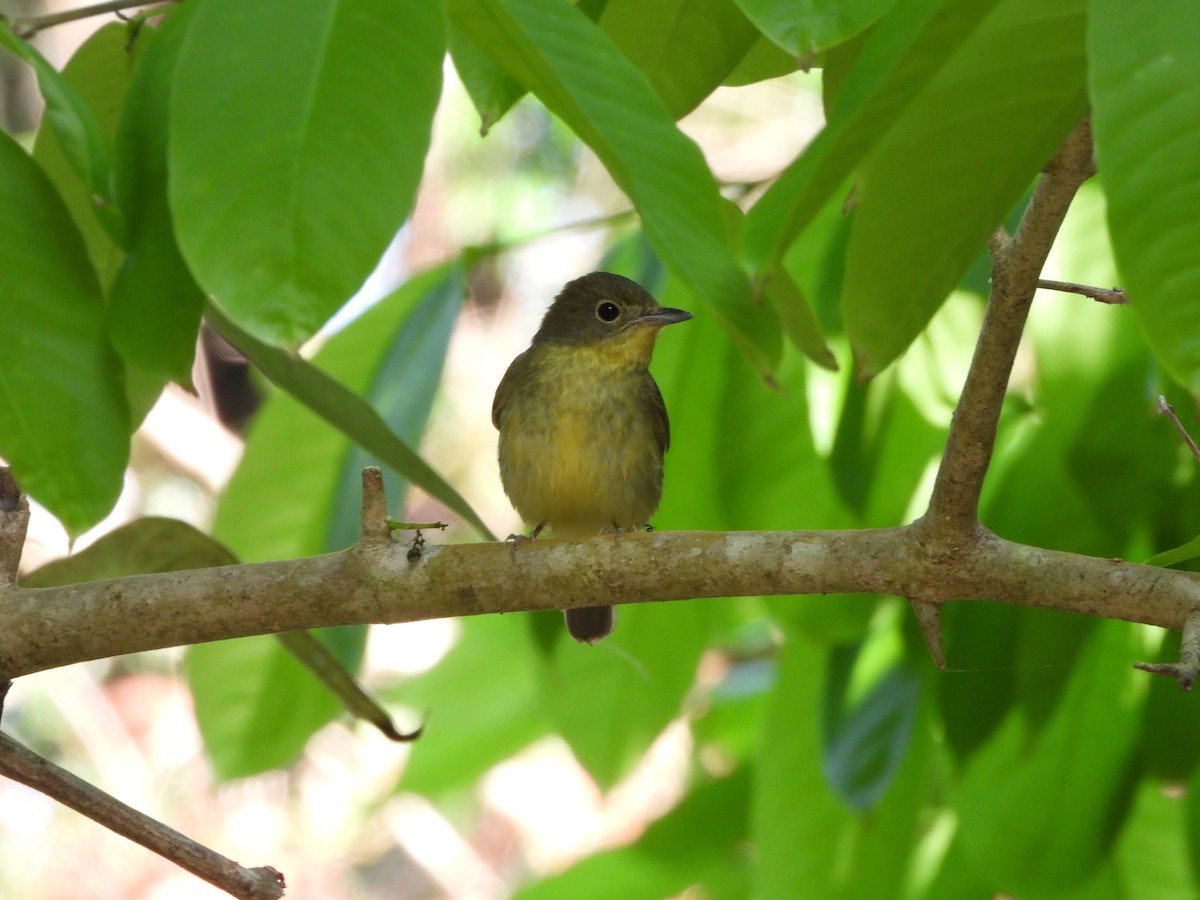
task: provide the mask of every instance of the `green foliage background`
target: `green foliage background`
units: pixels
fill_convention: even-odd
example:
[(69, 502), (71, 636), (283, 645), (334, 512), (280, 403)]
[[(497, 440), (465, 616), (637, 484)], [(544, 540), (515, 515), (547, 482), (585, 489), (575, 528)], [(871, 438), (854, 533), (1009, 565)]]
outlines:
[[(1010, 394), (983, 503), (983, 522), (1007, 539), (1136, 561), (1192, 540), (1200, 530), (1200, 482), (1173, 432), (1152, 414), (1159, 391), (1190, 412), (1200, 380), (1200, 6), (1172, 0), (1145, 11), (1113, 0), (875, 0), (868, 2), (453, 0), (185, 0), (161, 22), (106, 26), (58, 73), (8, 29), (0, 42), (35, 67), (48, 110), (30, 152), (0, 133), (0, 451), (35, 497), (78, 534), (107, 514), (121, 486), (131, 432), (167, 380), (186, 380), (206, 296), (219, 307), (218, 327), (279, 385), (250, 430), (246, 457), (220, 505), (214, 534), (245, 561), (318, 553), (353, 542), (354, 473), (372, 459), (391, 466), (391, 497), (413, 482), (471, 521), (466, 501), (417, 455), (470, 269), (506, 252), (504, 238), (416, 276), (334, 337), (309, 365), (289, 352), (317, 331), (363, 282), (407, 217), (420, 184), (447, 51), (487, 130), (516, 115), (544, 126), (537, 163), (517, 183), (569, 183), (585, 144), (637, 213), (607, 231), (604, 267), (629, 275), (698, 318), (663, 341), (655, 362), (675, 434), (659, 529), (843, 528), (900, 524), (919, 514), (982, 314), (988, 234), (1017, 215), (1042, 165), (1081, 117), (1093, 116), (1101, 176), (1077, 197), (1053, 262), (1064, 279), (1129, 288), (1127, 309), (1056, 295), (1037, 300)], [(682, 718), (694, 740), (687, 796), (634, 842), (519, 890), (521, 896), (671, 897), (695, 885), (707, 897), (1195, 897), (1200, 860), (1197, 778), (1200, 712), (1171, 685), (1130, 671), (1132, 660), (1173, 656), (1178, 640), (1137, 626), (979, 603), (946, 609), (947, 674), (934, 671), (903, 605), (891, 598), (826, 597), (682, 602), (623, 610), (616, 640), (639, 664), (569, 644), (552, 616), (463, 619), (460, 641), (430, 672), (382, 690), (388, 703), (439, 711), (398, 785), (471, 817), (460, 798), (493, 766), (547, 734), (559, 734), (602, 789), (618, 783), (669, 723)], [(194, 648), (186, 664), (208, 750), (223, 779), (291, 764), (338, 706), (271, 638)], [(827, 125), (770, 186), (731, 203), (696, 145), (675, 124), (719, 87), (785, 76), (802, 65), (821, 68)], [(361, 661), (364, 628), (324, 636), (349, 666)], [(702, 657), (721, 674), (697, 680)]]

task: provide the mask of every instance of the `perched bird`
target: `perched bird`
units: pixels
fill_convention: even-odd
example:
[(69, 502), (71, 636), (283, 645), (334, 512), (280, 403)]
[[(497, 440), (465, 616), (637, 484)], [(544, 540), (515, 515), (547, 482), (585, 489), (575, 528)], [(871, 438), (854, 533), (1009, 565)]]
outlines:
[[(514, 359), (500, 383), (493, 402), (492, 421), (499, 430), (499, 468), (505, 492), (536, 538), (545, 528), (558, 538), (579, 538), (607, 531), (633, 530), (646, 524), (661, 500), (664, 453), (669, 443), (669, 422), (662, 396), (647, 368), (661, 327), (693, 318), (687, 311), (661, 307), (648, 292), (631, 280), (615, 274), (595, 272), (567, 283), (549, 308), (529, 348)], [(568, 632), (579, 642), (594, 643), (611, 632), (615, 616), (611, 605), (565, 610)]]

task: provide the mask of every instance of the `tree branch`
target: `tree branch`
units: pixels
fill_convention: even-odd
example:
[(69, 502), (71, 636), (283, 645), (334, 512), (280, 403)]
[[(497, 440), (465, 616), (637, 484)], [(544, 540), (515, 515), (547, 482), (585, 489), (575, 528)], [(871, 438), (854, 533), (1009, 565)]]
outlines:
[(845, 531), (745, 532), (659, 532), (601, 536), (586, 540), (427, 546), (415, 560), (401, 541), (301, 559), (140, 576), (51, 588), (10, 588), (0, 594), (0, 678), (10, 678), (61, 665), (158, 648), (266, 633), (350, 624), (406, 622), (443, 617), (707, 597), (869, 592), (919, 598), (928, 604), (960, 599), (996, 600), (1180, 629), (1190, 609), (1200, 598), (1200, 575), (1024, 546), (980, 530), (977, 540), (947, 554), (929, 554), (918, 523), (900, 528)]
[(1009, 239), (998, 233), (991, 243), (993, 269), (988, 307), (962, 394), (954, 414), (925, 522), (931, 549), (941, 550), (971, 539), (978, 526), (978, 502), (993, 450), (999, 417), (1014, 360), (1042, 268), (1076, 191), (1095, 171), (1090, 121), (1077, 126), (1050, 162), (1039, 181), (1014, 237)]
[(181, 0), (109, 0), (95, 5), (30, 17), (12, 16), (7, 18), (13, 23), (13, 32), (19, 37), (26, 40), (47, 28), (95, 16), (121, 12), (126, 10), (169, 3), (181, 2)]
[(1039, 278), (1037, 284), (1039, 289), (1078, 294), (1102, 303), (1113, 305), (1124, 305), (1128, 303), (1125, 291), (1119, 288), (1104, 289), (1082, 284)]
[(248, 869), (211, 850), (113, 798), (34, 753), (7, 735), (0, 733), (0, 774), (45, 794), (131, 840), (161, 855), (233, 896), (247, 900), (275, 900), (284, 896), (284, 882), (280, 873), (269, 867)]

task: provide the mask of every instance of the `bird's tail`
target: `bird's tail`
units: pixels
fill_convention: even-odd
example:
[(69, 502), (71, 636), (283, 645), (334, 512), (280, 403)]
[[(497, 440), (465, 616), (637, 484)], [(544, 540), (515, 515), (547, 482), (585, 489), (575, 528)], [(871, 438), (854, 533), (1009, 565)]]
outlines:
[(569, 609), (564, 611), (567, 629), (571, 636), (577, 641), (582, 643), (593, 644), (607, 636), (613, 630), (615, 619), (615, 609), (611, 606), (597, 606)]

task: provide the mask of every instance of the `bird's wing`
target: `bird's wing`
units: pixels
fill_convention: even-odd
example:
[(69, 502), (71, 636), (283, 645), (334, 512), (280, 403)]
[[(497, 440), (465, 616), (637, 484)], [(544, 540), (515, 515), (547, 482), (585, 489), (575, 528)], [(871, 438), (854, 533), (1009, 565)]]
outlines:
[(663, 453), (668, 449), (670, 442), (670, 429), (668, 415), (661, 392), (652, 376), (647, 371), (646, 375), (647, 393), (649, 397), (652, 413), (654, 434)]
[(492, 412), (492, 422), (496, 428), (500, 429), (500, 419), (503, 409), (510, 398), (513, 387), (517, 379), (517, 373), (523, 366), (523, 362), (529, 351), (527, 350), (516, 357), (510, 365), (497, 388), (493, 401)]

